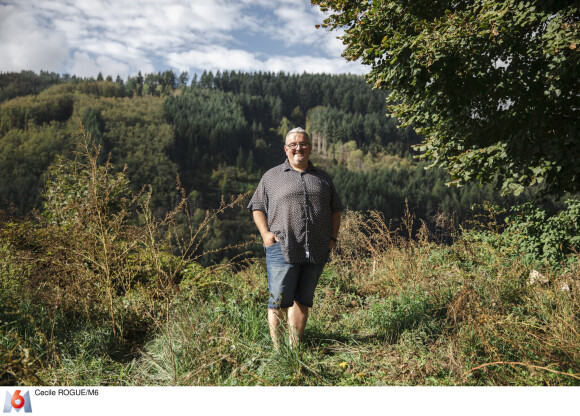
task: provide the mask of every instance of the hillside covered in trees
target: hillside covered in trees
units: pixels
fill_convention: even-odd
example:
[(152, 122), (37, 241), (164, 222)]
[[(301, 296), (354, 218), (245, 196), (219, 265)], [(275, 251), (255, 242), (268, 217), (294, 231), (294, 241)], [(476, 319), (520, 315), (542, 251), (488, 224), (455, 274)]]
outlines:
[[(371, 386), (395, 385), (466, 386), (580, 386), (580, 248), (579, 149), (580, 11), (576, 1), (415, 1), (311, 0), (326, 16), (317, 27), (339, 32), (344, 57), (370, 67), (365, 78), (351, 75), (209, 72), (192, 77), (170, 71), (119, 78), (100, 74), (96, 79), (32, 71), (0, 74), (0, 385)], [(345, 205), (339, 238), (321, 277), (306, 332), (298, 347), (273, 350), (265, 314), (268, 292), (264, 254), (246, 205), (263, 172), (283, 161), (282, 138), (294, 126), (304, 126), (311, 134), (314, 148), (312, 160), (330, 173)], [(548, 406), (566, 401), (560, 396)]]
[[(0, 204), (5, 211), (11, 210), (21, 215), (42, 207), (40, 193), (45, 185), (48, 171), (60, 155), (73, 158), (82, 124), (101, 148), (100, 164), (108, 160), (119, 171), (125, 167), (133, 191), (137, 192), (147, 185), (152, 187), (151, 205), (156, 216), (164, 215), (178, 204), (181, 194), (176, 188), (176, 177), (187, 195), (192, 216), (202, 217), (205, 210), (217, 207), (222, 199), (253, 190), (262, 173), (283, 160), (282, 142), (285, 132), (294, 126), (304, 126), (312, 133), (315, 160), (332, 174), (345, 205), (352, 210), (377, 210), (384, 213), (387, 220), (400, 218), (407, 205), (420, 218), (431, 224), (433, 216), (441, 212), (453, 214), (460, 223), (472, 216), (471, 206), (486, 200), (510, 206), (511, 200), (497, 198), (491, 186), (470, 185), (460, 188), (445, 187), (449, 177), (441, 170), (424, 171), (425, 163), (414, 161), (411, 145), (421, 142), (412, 128), (399, 129), (397, 121), (386, 113), (386, 92), (371, 89), (362, 77), (347, 75), (299, 75), (265, 73), (207, 72), (189, 81), (187, 73), (177, 75), (171, 71), (130, 77), (126, 80), (108, 78), (84, 79), (43, 72), (39, 74), (24, 71), (0, 75)], [(207, 249), (216, 248), (225, 241), (240, 241), (255, 232), (249, 216), (242, 207), (222, 219), (206, 242)]]
[[(514, 214), (508, 208), (519, 200), (497, 196), (491, 185), (447, 187), (448, 174), (416, 160), (411, 146), (421, 140), (411, 128), (402, 129), (385, 111), (386, 93), (372, 90), (360, 76), (206, 73), (188, 83), (187, 74), (159, 73), (122, 80), (90, 80), (52, 74), (0, 74), (0, 352), (0, 384), (25, 385), (578, 385), (580, 378), (578, 320), (580, 201), (569, 199), (566, 209), (553, 216), (530, 203)], [(283, 161), (282, 143), (286, 130), (302, 124), (311, 132), (314, 145), (313, 161), (329, 171), (346, 206), (339, 242), (321, 278), (303, 348), (273, 353), (264, 315), (268, 294), (260, 242), (251, 241), (256, 229), (245, 206), (263, 171)], [(472, 210), (472, 205), (486, 202), (484, 210)]]

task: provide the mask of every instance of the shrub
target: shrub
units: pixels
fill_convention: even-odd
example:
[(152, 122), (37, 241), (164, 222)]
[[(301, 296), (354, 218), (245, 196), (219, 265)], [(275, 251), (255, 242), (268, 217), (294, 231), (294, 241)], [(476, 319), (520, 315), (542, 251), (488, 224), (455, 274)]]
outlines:
[(536, 262), (553, 265), (557, 267), (562, 263), (566, 263), (576, 258), (568, 256), (580, 247), (580, 199), (568, 199), (567, 208), (556, 214), (547, 211), (536, 206), (531, 203), (527, 203), (513, 209), (513, 214), (506, 219), (508, 226), (504, 232), (514, 246), (518, 247), (525, 260), (531, 263)]

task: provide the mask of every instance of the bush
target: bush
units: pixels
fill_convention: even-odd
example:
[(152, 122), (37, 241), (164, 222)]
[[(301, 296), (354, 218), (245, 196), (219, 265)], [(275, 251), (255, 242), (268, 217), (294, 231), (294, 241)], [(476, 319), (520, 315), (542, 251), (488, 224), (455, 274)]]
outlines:
[(569, 266), (578, 258), (569, 255), (580, 249), (580, 199), (569, 199), (565, 210), (555, 214), (533, 205), (532, 203), (527, 203), (513, 209), (513, 213), (506, 219), (507, 227), (504, 232), (505, 237), (509, 240), (509, 244), (518, 248), (519, 254), (523, 256), (524, 261), (529, 264), (538, 263), (559, 268), (561, 264)]
[[(76, 160), (59, 158), (49, 171), (43, 197), (43, 211), (25, 219), (17, 220), (7, 216), (0, 218), (0, 302), (0, 316), (2, 340), (0, 344), (0, 381), (8, 384), (31, 383), (41, 384), (37, 375), (49, 374), (44, 382), (60, 384), (80, 384), (91, 383), (103, 372), (123, 371), (121, 362), (134, 355), (152, 331), (162, 331), (173, 313), (174, 304), (183, 290), (182, 298), (191, 293), (209, 293), (207, 288), (215, 287), (216, 274), (196, 265), (193, 260), (200, 258), (200, 243), (207, 234), (213, 221), (225, 210), (240, 203), (247, 195), (241, 195), (202, 217), (199, 224), (194, 224), (184, 194), (180, 203), (163, 218), (154, 217), (150, 209), (151, 189), (133, 195), (124, 170), (117, 172), (107, 159), (99, 164), (100, 150), (89, 133), (83, 130)], [(73, 366), (78, 366), (83, 370), (73, 371)]]

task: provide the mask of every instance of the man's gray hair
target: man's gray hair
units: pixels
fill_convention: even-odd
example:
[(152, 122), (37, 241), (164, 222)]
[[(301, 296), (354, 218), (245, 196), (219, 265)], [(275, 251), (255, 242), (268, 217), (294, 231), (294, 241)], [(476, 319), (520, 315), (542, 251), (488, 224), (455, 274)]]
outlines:
[(285, 145), (287, 142), (288, 137), (292, 134), (298, 133), (303, 134), (307, 137), (309, 144), (311, 141), (309, 134), (304, 129), (300, 127), (296, 127), (289, 131), (288, 132), (285, 138)]

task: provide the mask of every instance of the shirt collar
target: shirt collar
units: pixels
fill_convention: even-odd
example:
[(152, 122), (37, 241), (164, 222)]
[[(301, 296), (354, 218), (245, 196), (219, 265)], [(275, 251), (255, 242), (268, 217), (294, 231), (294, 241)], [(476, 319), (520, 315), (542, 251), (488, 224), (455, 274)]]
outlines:
[[(283, 164), (284, 171), (294, 170), (290, 164), (288, 159), (287, 158)], [(316, 170), (316, 167), (312, 164), (311, 160), (310, 162), (309, 160), (307, 169), (303, 172), (314, 171)]]

